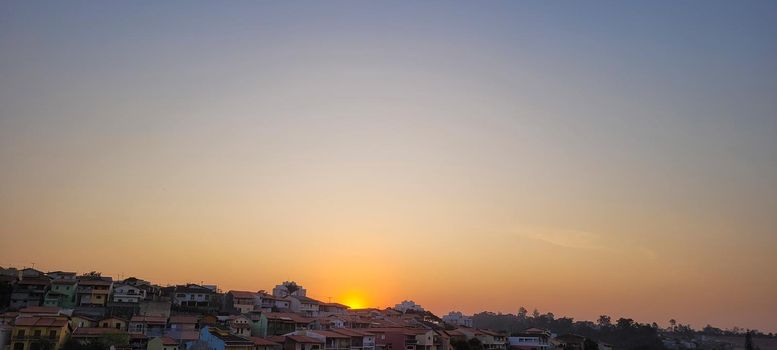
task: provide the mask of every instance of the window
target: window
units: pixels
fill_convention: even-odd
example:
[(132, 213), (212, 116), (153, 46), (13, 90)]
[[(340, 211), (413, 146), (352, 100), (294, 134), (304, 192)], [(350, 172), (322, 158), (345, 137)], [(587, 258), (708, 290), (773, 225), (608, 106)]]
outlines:
[(103, 328), (108, 328), (109, 324), (106, 322), (103, 323)]
[(116, 329), (120, 329), (121, 327), (120, 328), (121, 324), (120, 323), (116, 323), (115, 326)]
[(24, 350), (24, 343), (16, 342), (18, 343), (14, 343), (14, 345), (13, 349), (16, 350)]
[(36, 337), (40, 337), (41, 335), (41, 330), (35, 330), (34, 332), (34, 336)]
[(24, 337), (25, 335), (25, 331), (24, 329), (20, 329), (17, 334), (18, 337)]
[(57, 334), (56, 330), (51, 330), (49, 333), (49, 337), (52, 338), (56, 338), (56, 332)]

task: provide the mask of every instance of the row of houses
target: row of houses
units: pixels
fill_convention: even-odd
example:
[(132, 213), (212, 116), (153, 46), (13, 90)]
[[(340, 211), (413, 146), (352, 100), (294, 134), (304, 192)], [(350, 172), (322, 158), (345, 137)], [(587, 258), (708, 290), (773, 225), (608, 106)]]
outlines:
[(305, 289), (293, 282), (284, 282), (274, 287), (271, 293), (233, 290), (222, 293), (214, 286), (191, 284), (162, 287), (134, 277), (118, 281), (93, 273), (78, 275), (72, 272), (57, 271), (45, 273), (30, 269), (11, 271), (0, 269), (1, 282), (12, 288), (11, 296), (5, 305), (0, 306), (0, 350), (60, 350), (67, 340), (83, 344), (110, 339), (114, 348), (130, 350), (451, 350), (463, 342), (474, 342), (484, 350), (542, 350), (560, 347), (575, 349), (578, 342), (572, 335), (558, 337), (544, 330), (530, 329), (523, 334), (510, 337), (502, 333), (472, 327), (471, 319), (459, 313), (448, 314), (443, 321), (411, 301), (403, 301), (393, 308), (379, 309), (352, 309), (342, 304), (317, 300), (308, 296)]

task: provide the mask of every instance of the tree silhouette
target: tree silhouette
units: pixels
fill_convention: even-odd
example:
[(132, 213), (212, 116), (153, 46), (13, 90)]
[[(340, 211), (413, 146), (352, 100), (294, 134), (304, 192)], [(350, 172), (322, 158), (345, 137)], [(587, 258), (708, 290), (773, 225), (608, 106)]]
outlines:
[(518, 311), (518, 312), (517, 316), (522, 320), (526, 319), (526, 317), (528, 313), (527, 309), (525, 307), (521, 306)]
[(598, 320), (597, 323), (599, 326), (604, 328), (609, 327), (612, 325), (610, 316), (606, 315), (601, 315)]
[(287, 292), (287, 296), (289, 296), (293, 294), (299, 290), (301, 288), (293, 281), (286, 284), (285, 285), (285, 286)]

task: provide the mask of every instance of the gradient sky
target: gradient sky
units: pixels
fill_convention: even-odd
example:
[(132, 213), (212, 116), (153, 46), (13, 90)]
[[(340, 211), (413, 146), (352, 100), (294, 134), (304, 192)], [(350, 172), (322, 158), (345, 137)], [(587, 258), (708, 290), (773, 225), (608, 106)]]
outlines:
[(285, 279), (300, 282), (314, 297), (382, 307), (410, 298), (437, 313), (495, 311), (515, 313), (520, 306), (591, 320), (602, 314), (664, 324), (670, 317), (699, 328), (707, 324), (777, 330), (777, 1), (423, 2), (153, 2), (1, 1), (0, 6), (0, 264), (133, 275), (164, 283), (201, 282), (218, 284), (222, 289), (268, 289)]

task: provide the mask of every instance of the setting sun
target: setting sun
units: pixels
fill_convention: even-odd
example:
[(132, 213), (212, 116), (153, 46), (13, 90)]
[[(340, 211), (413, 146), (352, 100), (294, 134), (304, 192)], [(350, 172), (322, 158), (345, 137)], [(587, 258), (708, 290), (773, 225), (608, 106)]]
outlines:
[(342, 304), (346, 305), (352, 309), (359, 309), (369, 307), (368, 303), (366, 302), (366, 298), (356, 293), (348, 293), (342, 297)]

